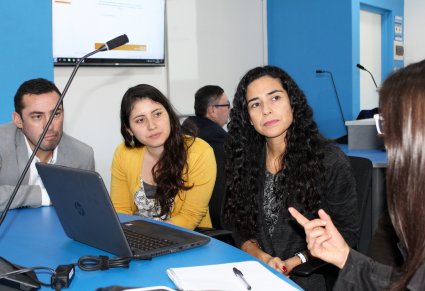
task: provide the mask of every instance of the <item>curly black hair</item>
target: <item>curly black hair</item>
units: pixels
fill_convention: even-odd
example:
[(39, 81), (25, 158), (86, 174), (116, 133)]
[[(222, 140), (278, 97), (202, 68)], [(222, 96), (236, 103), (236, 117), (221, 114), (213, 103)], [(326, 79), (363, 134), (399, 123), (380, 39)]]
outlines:
[(171, 212), (174, 200), (180, 190), (190, 190), (194, 185), (185, 185), (185, 181), (184, 177), (187, 176), (188, 167), (187, 158), (187, 152), (194, 140), (193, 136), (186, 135), (182, 128), (178, 117), (167, 98), (155, 87), (145, 84), (141, 84), (128, 89), (124, 95), (121, 104), (120, 119), (121, 117), (121, 133), (124, 139), (125, 146), (129, 148), (136, 147), (143, 147), (144, 145), (130, 135), (127, 129), (130, 129), (129, 118), (135, 102), (147, 98), (162, 105), (168, 113), (170, 121), (170, 134), (164, 145), (164, 150), (159, 160), (152, 169), (152, 176), (157, 186), (155, 203), (159, 204), (161, 211), (157, 216), (160, 217)]
[(313, 120), (313, 113), (303, 92), (289, 75), (280, 68), (272, 66), (266, 66), (255, 68), (247, 72), (238, 85), (233, 101), (233, 108), (230, 114), (230, 121), (228, 125), (228, 137), (225, 144), (226, 163), (226, 199), (224, 213), (225, 222), (234, 227), (237, 232), (248, 238), (255, 238), (259, 206), (257, 196), (261, 194), (261, 183), (264, 179), (265, 171), (265, 149), (266, 139), (256, 131), (250, 122), (246, 98), (247, 88), (254, 81), (262, 77), (267, 76), (278, 79), (288, 95), (293, 114), (293, 121), (287, 132), (284, 140), (286, 148), (280, 163), (284, 167), (276, 175), (274, 194), (283, 207), (296, 205), (303, 212), (311, 212), (319, 209), (320, 195), (324, 186), (323, 148), (327, 141), (320, 135), (316, 124)]

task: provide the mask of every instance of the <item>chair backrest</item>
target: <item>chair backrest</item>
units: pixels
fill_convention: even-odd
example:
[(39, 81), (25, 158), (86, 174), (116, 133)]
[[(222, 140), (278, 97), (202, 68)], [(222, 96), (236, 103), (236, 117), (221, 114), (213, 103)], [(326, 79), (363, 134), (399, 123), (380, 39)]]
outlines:
[[(360, 157), (348, 156), (356, 183), (356, 187), (360, 224), (360, 239), (356, 249), (366, 255), (368, 246), (368, 245), (372, 235), (371, 226), (371, 200), (372, 184), (373, 164), (369, 159)], [(336, 279), (338, 275), (338, 270), (332, 265), (318, 259), (313, 259), (304, 264), (302, 264), (293, 269), (292, 274), (299, 276), (310, 276), (311, 274), (318, 273), (325, 276), (326, 290), (332, 290)]]
[(349, 156), (350, 162), (356, 182), (356, 188), (360, 221), (361, 230), (360, 236), (360, 240), (357, 249), (361, 252), (366, 254), (368, 246), (370, 240), (372, 236), (371, 213), (372, 209), (371, 204), (372, 182), (373, 164), (369, 159), (360, 157)]
[(219, 145), (215, 146), (213, 144), (213, 148), (216, 160), (217, 168), (217, 172), (216, 179), (211, 198), (209, 204), (210, 215), (213, 227), (217, 229), (223, 229), (222, 217), (224, 205), (225, 191), (225, 184), (224, 153), (223, 146)]

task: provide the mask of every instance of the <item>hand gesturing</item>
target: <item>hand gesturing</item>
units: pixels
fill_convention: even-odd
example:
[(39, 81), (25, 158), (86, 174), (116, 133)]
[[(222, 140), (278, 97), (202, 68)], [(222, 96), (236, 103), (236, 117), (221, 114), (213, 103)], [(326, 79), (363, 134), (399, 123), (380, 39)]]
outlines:
[(340, 268), (340, 270), (344, 266), (348, 256), (350, 248), (334, 225), (329, 215), (322, 209), (318, 211), (319, 219), (309, 220), (294, 208), (291, 207), (288, 209), (291, 214), (304, 229), (306, 234), (307, 246), (312, 256), (319, 258)]

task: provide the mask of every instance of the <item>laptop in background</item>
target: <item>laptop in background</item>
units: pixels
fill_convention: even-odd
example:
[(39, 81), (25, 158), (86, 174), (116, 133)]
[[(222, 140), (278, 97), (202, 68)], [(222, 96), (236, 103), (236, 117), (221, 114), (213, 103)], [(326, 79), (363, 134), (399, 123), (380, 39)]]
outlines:
[(36, 163), (37, 170), (49, 195), (66, 235), (72, 239), (119, 256), (139, 258), (147, 258), (175, 252), (203, 245), (210, 241), (209, 237), (204, 236), (145, 220), (137, 220), (121, 223), (112, 204), (109, 194), (101, 177), (97, 172), (50, 164)]

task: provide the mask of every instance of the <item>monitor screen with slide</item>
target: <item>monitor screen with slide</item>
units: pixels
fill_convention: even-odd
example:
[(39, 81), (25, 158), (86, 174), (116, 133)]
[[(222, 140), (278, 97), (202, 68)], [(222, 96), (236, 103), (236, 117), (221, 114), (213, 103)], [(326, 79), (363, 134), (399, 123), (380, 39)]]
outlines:
[(59, 66), (73, 65), (84, 55), (98, 48), (105, 42), (119, 35), (126, 34), (129, 39), (129, 43), (114, 50), (99, 53), (94, 57), (87, 58), (82, 65), (101, 66), (143, 66), (147, 65), (164, 66), (165, 56), (165, 0), (52, 0), (52, 22), (53, 54), (54, 65)]

